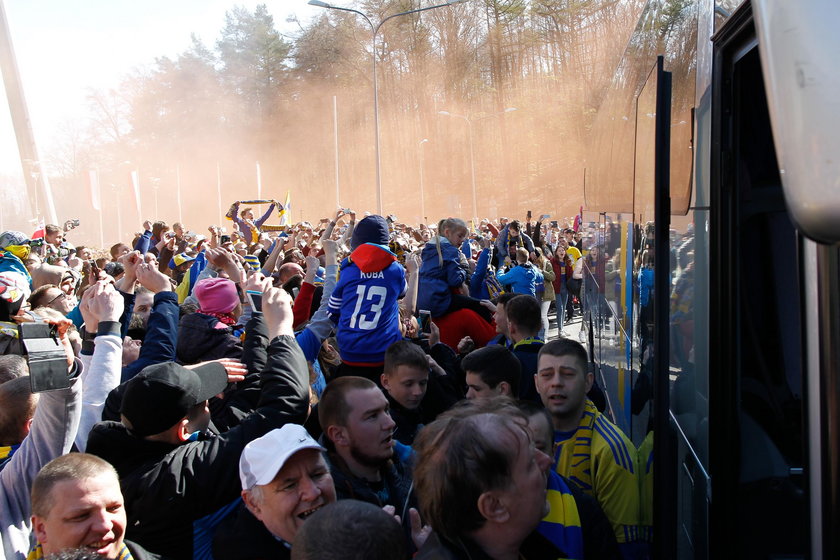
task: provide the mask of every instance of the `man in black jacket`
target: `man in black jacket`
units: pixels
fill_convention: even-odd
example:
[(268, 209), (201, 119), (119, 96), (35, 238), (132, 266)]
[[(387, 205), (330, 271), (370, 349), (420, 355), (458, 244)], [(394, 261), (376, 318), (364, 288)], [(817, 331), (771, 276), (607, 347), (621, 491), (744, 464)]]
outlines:
[(338, 499), (350, 498), (368, 502), (381, 507), (391, 505), (402, 519), (407, 519), (411, 484), (411, 476), (408, 468), (395, 451), (396, 440), (394, 436), (395, 423), (389, 413), (389, 403), (381, 389), (368, 379), (354, 376), (346, 376), (331, 381), (323, 392), (318, 408), (319, 419), (324, 435), (323, 442), (328, 451), (328, 457)]
[(227, 380), (224, 366), (214, 362), (189, 370), (170, 362), (148, 367), (129, 383), (122, 402), (122, 422), (105, 422), (95, 425), (86, 450), (111, 462), (118, 471), (129, 514), (128, 535), (153, 552), (163, 553), (178, 558), (192, 558), (195, 547), (211, 546), (209, 536), (223, 509), (232, 509), (239, 495), (238, 461), (247, 442), (289, 422), (303, 424), (309, 411), (308, 369), (304, 357), (293, 336), (291, 301), (289, 295), (263, 280), (263, 316), (268, 327), (269, 350), (267, 363), (260, 376), (261, 393), (257, 409), (236, 427), (216, 437), (209, 437), (202, 432), (209, 422), (208, 398), (224, 389)]

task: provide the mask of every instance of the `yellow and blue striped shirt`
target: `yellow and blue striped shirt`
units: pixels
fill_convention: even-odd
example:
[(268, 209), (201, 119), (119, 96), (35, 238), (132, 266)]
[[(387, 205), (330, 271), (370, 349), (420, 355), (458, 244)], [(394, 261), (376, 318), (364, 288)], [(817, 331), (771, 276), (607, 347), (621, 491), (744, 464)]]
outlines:
[(571, 434), (555, 432), (554, 453), (556, 472), (568, 479), (586, 493), (595, 497), (613, 527), (618, 544), (639, 541), (640, 509), (639, 481), (636, 468), (637, 455), (636, 448), (623, 432), (598, 411), (594, 404), (587, 399), (582, 417), (577, 429)]

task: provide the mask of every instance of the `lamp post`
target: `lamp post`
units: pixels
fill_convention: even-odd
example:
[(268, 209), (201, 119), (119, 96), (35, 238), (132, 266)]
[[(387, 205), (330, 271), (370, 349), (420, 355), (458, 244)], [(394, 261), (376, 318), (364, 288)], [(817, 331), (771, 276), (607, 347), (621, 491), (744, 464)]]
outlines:
[[(473, 219), (478, 219), (477, 206), (476, 179), (475, 168), (474, 148), (472, 130), (473, 119), (467, 116), (457, 114), (446, 111), (438, 111), (438, 114), (464, 120), (467, 124), (470, 150), (471, 177), (472, 197), (472, 203)], [(481, 120), (492, 116), (496, 116), (517, 110), (517, 107), (507, 107), (503, 111), (480, 117), (476, 120)]]
[(453, 5), (467, 0), (449, 0), (441, 4), (410, 10), (390, 15), (382, 19), (375, 25), (369, 16), (358, 10), (350, 8), (335, 6), (320, 0), (309, 0), (308, 4), (322, 8), (350, 12), (361, 16), (371, 28), (372, 34), (372, 67), (374, 102), (375, 149), (376, 192), (377, 196), (377, 211), (380, 215), (383, 213), (382, 200), (381, 171), (379, 115), (378, 102), (378, 89), (376, 65), (376, 39), (381, 26), (389, 20), (401, 16)]
[(426, 218), (425, 209), (424, 184), (423, 163), (423, 145), (429, 142), (429, 140), (425, 138), (418, 143), (419, 157), (420, 200), (421, 204), (421, 223), (425, 223)]

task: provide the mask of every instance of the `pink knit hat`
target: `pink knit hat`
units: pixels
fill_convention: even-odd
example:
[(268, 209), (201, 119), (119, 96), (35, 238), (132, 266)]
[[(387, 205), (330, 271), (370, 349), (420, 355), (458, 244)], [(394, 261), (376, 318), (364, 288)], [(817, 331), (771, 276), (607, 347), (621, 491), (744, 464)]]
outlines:
[(199, 303), (201, 311), (213, 313), (228, 313), (232, 311), (240, 301), (236, 289), (234, 282), (228, 279), (219, 277), (204, 279), (197, 283), (193, 292)]

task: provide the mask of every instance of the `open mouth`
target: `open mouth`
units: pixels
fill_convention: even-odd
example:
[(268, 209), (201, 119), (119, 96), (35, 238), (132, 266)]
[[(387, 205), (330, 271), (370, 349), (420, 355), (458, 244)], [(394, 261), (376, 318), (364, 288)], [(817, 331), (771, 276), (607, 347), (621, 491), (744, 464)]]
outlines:
[(113, 540), (100, 540), (86, 545), (85, 548), (94, 551), (98, 554), (103, 555), (107, 555), (108, 549), (114, 542)]
[(320, 509), (324, 506), (324, 503), (313, 508), (307, 510), (299, 514), (298, 513), (298, 518), (302, 520), (305, 520), (314, 513)]

